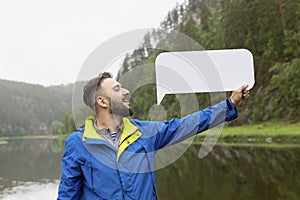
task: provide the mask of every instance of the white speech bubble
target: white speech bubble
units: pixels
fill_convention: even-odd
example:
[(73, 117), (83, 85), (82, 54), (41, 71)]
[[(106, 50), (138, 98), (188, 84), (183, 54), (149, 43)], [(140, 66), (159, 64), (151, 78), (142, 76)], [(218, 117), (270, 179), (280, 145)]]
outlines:
[[(160, 104), (166, 94), (194, 93), (209, 92), (213, 92), (232, 91), (238, 88), (243, 84), (248, 84), (248, 90), (252, 88), (255, 82), (253, 56), (249, 50), (245, 49), (231, 49), (229, 50), (218, 50), (196, 51), (174, 52), (161, 53), (157, 57), (155, 62), (156, 74), (157, 98), (157, 104)], [(175, 74), (180, 75), (181, 81)], [(182, 82), (183, 79), (185, 83)]]

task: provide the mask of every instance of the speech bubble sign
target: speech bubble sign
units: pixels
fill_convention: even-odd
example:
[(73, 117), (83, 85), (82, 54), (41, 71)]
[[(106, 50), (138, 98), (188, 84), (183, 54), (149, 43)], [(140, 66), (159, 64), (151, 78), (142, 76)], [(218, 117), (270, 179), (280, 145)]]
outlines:
[(248, 84), (248, 90), (252, 88), (255, 82), (253, 56), (249, 50), (245, 49), (228, 49), (226, 50), (189, 51), (181, 52), (168, 52), (159, 54), (155, 60), (157, 95), (157, 104), (160, 104), (166, 94), (194, 93), (209, 92), (213, 92), (232, 91), (238, 88), (243, 84)]

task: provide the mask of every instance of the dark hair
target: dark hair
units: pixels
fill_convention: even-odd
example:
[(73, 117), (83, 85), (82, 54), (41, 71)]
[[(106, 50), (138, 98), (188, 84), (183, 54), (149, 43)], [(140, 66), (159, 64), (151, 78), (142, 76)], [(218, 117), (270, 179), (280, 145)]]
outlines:
[(96, 92), (101, 90), (101, 85), (104, 79), (113, 77), (111, 73), (107, 72), (102, 72), (104, 73), (100, 73), (99, 76), (88, 81), (84, 87), (83, 94), (83, 99), (85, 104), (90, 108), (96, 112), (96, 108), (95, 101), (96, 95), (95, 97)]

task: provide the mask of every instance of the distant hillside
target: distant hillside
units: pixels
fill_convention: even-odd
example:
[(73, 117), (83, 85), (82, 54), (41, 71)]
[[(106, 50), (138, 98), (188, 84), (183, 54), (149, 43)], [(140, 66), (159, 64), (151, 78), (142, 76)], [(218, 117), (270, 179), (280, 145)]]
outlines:
[[(138, 85), (145, 83), (152, 83), (155, 78), (155, 72), (153, 66), (156, 56), (164, 50), (173, 51), (195, 50), (193, 44), (175, 40), (176, 31), (183, 33), (199, 43), (206, 49), (226, 49), (245, 48), (250, 50), (254, 56), (256, 82), (249, 99), (239, 109), (240, 116), (236, 123), (258, 123), (270, 120), (277, 120), (289, 122), (300, 122), (300, 116), (300, 38), (300, 1), (258, 0), (234, 0), (230, 1), (224, 0), (188, 0), (168, 13), (165, 19), (157, 30), (145, 34), (144, 40), (138, 49), (126, 55), (121, 69), (118, 74), (119, 81), (126, 74), (126, 83), (121, 83), (126, 87), (131, 84)], [(74, 127), (71, 113), (72, 91), (73, 85), (45, 87), (36, 85), (0, 80), (0, 135), (7, 135), (37, 134), (46, 133), (69, 133)], [(156, 89), (155, 84), (147, 84), (135, 91), (132, 100), (132, 104), (135, 109), (134, 118), (150, 120), (149, 111), (156, 102)], [(188, 111), (181, 111), (180, 104), (174, 95), (167, 95), (162, 104), (167, 113), (159, 113), (168, 117), (180, 117), (182, 112), (186, 113), (193, 110), (192, 106), (188, 106)], [(210, 94), (201, 94), (197, 96), (201, 108), (210, 105)], [(142, 65), (147, 67), (142, 68), (143, 72), (137, 76), (133, 73), (131, 78), (127, 73)], [(186, 105), (189, 105), (189, 96), (186, 96)], [(186, 48), (182, 43), (189, 46)]]
[(65, 85), (45, 87), (44, 86), (4, 80), (0, 80), (0, 132), (1, 136), (37, 134), (44, 134), (52, 132), (51, 125), (58, 128), (63, 128), (66, 119), (70, 119), (72, 100), (72, 93), (73, 85)]

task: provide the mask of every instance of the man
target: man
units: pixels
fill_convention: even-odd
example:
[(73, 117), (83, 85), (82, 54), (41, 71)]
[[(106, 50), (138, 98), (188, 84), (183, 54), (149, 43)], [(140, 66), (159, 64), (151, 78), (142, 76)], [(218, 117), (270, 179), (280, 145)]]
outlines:
[(120, 83), (113, 79), (110, 73), (105, 72), (90, 81), (85, 85), (83, 99), (88, 106), (95, 111), (96, 115), (88, 117), (85, 123), (85, 127), (77, 130), (67, 139), (64, 153), (62, 161), (62, 176), (58, 194), (58, 199), (87, 199), (91, 200), (98, 199), (113, 199), (117, 200), (121, 199), (144, 200), (157, 199), (156, 189), (155, 166), (155, 152), (160, 149), (179, 142), (185, 139), (219, 124), (225, 121), (230, 121), (237, 118), (237, 111), (235, 107), (239, 106), (243, 100), (249, 97), (249, 93), (246, 89), (247, 85), (242, 86), (233, 92), (230, 98), (213, 106), (187, 116), (181, 119), (174, 119), (163, 122), (151, 122), (136, 120), (132, 120), (127, 118), (133, 114), (133, 110), (129, 102), (129, 91), (123, 88)]

